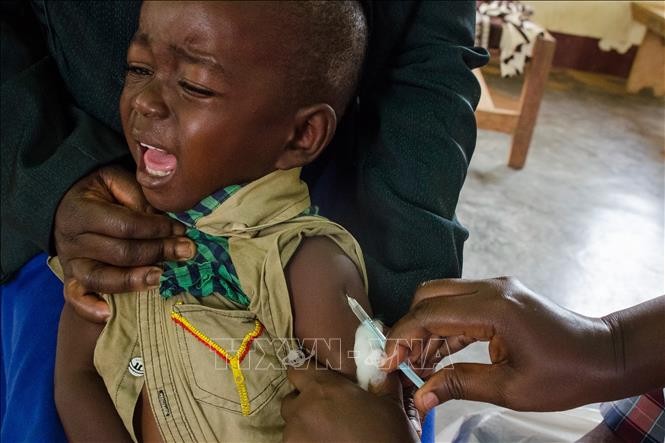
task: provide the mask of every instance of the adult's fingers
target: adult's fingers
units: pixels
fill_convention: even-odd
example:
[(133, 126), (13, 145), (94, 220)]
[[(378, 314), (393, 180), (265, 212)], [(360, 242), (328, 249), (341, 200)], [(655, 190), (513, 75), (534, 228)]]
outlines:
[[(398, 340), (393, 346), (406, 348), (407, 355), (406, 358), (415, 371), (422, 377), (430, 374), (433, 370), (435, 365), (446, 356), (450, 354), (447, 347), (445, 338), (442, 338), (436, 335), (431, 335), (424, 338), (412, 338), (409, 340)], [(391, 358), (399, 358), (394, 355), (391, 355)]]
[[(388, 341), (386, 347), (388, 358), (383, 366), (387, 370), (394, 370), (398, 364), (408, 358), (412, 361), (422, 358), (421, 351), (417, 345), (432, 335), (447, 336), (462, 336), (468, 333), (464, 323), (459, 323), (461, 318), (465, 323), (468, 318), (465, 313), (476, 314), (476, 307), (483, 301), (474, 299), (487, 283), (480, 280), (448, 279), (426, 281), (419, 286), (415, 293), (411, 306), (411, 311), (392, 328), (388, 335)], [(439, 314), (446, 309), (448, 304), (457, 306), (459, 313), (450, 313), (445, 321)], [(476, 335), (485, 336), (484, 331), (476, 331), (470, 338), (479, 339)], [(449, 320), (453, 320), (454, 327), (444, 328)], [(473, 302), (468, 298), (474, 298)]]
[(289, 367), (287, 370), (287, 378), (294, 386), (296, 390), (284, 398), (281, 405), (281, 415), (287, 422), (290, 417), (296, 416), (297, 412), (300, 408), (299, 404), (301, 401), (300, 393), (309, 392), (312, 390), (318, 390), (319, 395), (323, 393), (319, 391), (323, 389), (322, 381), (329, 377), (337, 378), (341, 382), (351, 383), (349, 380), (340, 375), (320, 366), (315, 362), (311, 362), (299, 367)]
[(158, 287), (160, 277), (163, 272), (161, 268), (153, 266), (145, 266), (129, 268), (109, 266), (103, 263), (93, 260), (82, 258), (70, 260), (67, 265), (70, 274), (87, 293), (117, 293), (137, 291), (152, 289)]
[(343, 377), (319, 365), (318, 362), (310, 360), (305, 364), (299, 367), (289, 367), (287, 370), (287, 377), (297, 390), (302, 392), (307, 390), (310, 386), (322, 383), (326, 378), (335, 377)]
[(116, 266), (142, 266), (151, 265), (163, 261), (170, 261), (188, 259), (194, 256), (196, 247), (191, 239), (184, 237), (173, 237), (147, 240), (139, 239), (123, 239), (92, 233), (85, 233), (78, 236), (68, 245), (63, 247), (63, 256), (79, 257), (84, 256), (89, 259)]
[[(398, 364), (409, 356), (414, 344), (431, 335), (438, 335), (443, 337), (456, 336), (462, 336), (477, 340), (488, 340), (495, 335), (495, 324), (483, 313), (492, 309), (490, 299), (484, 295), (471, 294), (467, 295), (445, 296), (431, 298), (423, 300), (414, 307), (401, 319), (397, 322), (389, 332), (386, 347), (388, 357), (384, 369), (393, 370)], [(478, 309), (479, 305), (484, 309)]]
[(298, 407), (299, 400), (299, 396), (298, 391), (293, 391), (283, 398), (281, 405), (281, 415), (287, 422), (293, 417), (295, 412), (299, 410), (299, 405)]
[(92, 322), (99, 323), (104, 323), (108, 318), (110, 314), (109, 308), (106, 302), (93, 293), (88, 293), (82, 285), (74, 279), (68, 279), (64, 285), (64, 296), (67, 301), (74, 309), (78, 315)]
[(443, 338), (444, 342), (439, 349), (439, 353), (445, 354), (443, 356), (451, 355), (465, 348), (471, 344), (476, 342), (479, 340), (472, 337), (462, 335), (460, 336), (454, 336)]
[(400, 363), (408, 359), (416, 361), (420, 357), (422, 350), (422, 343), (429, 335), (429, 331), (423, 328), (418, 329), (414, 329), (409, 330), (409, 336), (393, 337), (389, 336), (386, 342), (385, 350), (386, 354), (386, 359), (381, 363), (380, 368), (386, 371), (392, 371), (396, 369)]
[(452, 353), (449, 346), (448, 347), (447, 339), (434, 335), (429, 338), (423, 345), (424, 346), (417, 359), (414, 359), (412, 355), (409, 355), (409, 360), (416, 371), (421, 377), (427, 377), (432, 373), (439, 362)]
[(424, 350), (419, 356), (419, 358), (414, 362), (411, 354), (409, 354), (408, 359), (416, 372), (422, 378), (427, 378), (433, 373), (442, 360), (463, 349), (470, 344), (478, 340), (462, 336), (457, 336), (441, 338), (435, 336), (428, 340)]
[(65, 236), (71, 237), (87, 232), (91, 232), (118, 238), (147, 239), (184, 235), (185, 227), (180, 223), (164, 215), (154, 214), (136, 211), (130, 208), (103, 200), (83, 199), (64, 201), (59, 211), (62, 215), (59, 228)]
[(443, 368), (432, 375), (416, 393), (414, 399), (417, 408), (423, 413), (442, 403), (452, 399), (460, 399), (486, 402), (501, 405), (505, 404), (502, 387), (504, 376), (505, 366), (499, 365), (491, 365), (472, 363), (463, 363)]
[(135, 174), (123, 168), (116, 166), (109, 166), (99, 169), (97, 177), (102, 181), (102, 185), (101, 190), (108, 192), (112, 198), (122, 205), (134, 210), (142, 212), (150, 212), (152, 209), (142, 192), (140, 185), (136, 182)]
[[(285, 441), (415, 441), (415, 435), (411, 435), (402, 404), (396, 401), (393, 396), (372, 394), (364, 391), (354, 383), (340, 374), (327, 370), (320, 370), (310, 367), (305, 369), (293, 368), (288, 370), (289, 378), (299, 390), (298, 395), (287, 396), (282, 403), (282, 414), (286, 423), (283, 437)], [(364, 415), (368, 415), (368, 420), (357, 420)], [(395, 373), (388, 377), (396, 377)]]

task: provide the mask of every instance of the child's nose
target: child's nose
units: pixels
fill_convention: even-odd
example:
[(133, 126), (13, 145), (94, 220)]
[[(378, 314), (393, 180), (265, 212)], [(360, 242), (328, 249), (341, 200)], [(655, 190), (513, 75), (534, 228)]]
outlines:
[(168, 108), (163, 98), (160, 85), (153, 81), (142, 89), (134, 98), (134, 109), (144, 117), (155, 118), (165, 118), (168, 113)]

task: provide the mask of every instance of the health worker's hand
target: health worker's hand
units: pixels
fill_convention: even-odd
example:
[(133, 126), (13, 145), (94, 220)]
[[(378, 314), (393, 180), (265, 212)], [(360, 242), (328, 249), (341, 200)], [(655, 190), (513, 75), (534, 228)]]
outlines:
[[(606, 383), (617, 379), (616, 363), (610, 325), (602, 319), (585, 317), (565, 309), (535, 294), (514, 278), (497, 278), (488, 280), (439, 280), (426, 283), (417, 290), (410, 312), (396, 323), (388, 335), (386, 370), (395, 370), (400, 362), (408, 359), (413, 362), (419, 362), (421, 345), (432, 337), (450, 337), (454, 343), (454, 351), (473, 341), (489, 341), (489, 353), (492, 364), (456, 363), (433, 374), (415, 394), (415, 404), (422, 413), (450, 399), (464, 399), (488, 402), (517, 410), (546, 411), (566, 409), (604, 399)], [(446, 353), (447, 347), (440, 349)]]
[(180, 260), (191, 258), (195, 253), (195, 244), (184, 235), (184, 226), (164, 215), (158, 215), (145, 199), (137, 182), (131, 173), (117, 166), (107, 166), (95, 171), (74, 184), (62, 199), (56, 212), (53, 236), (56, 250), (64, 272), (65, 297), (78, 314), (94, 322), (104, 322), (109, 314), (108, 306), (97, 294), (135, 291), (158, 287), (162, 270), (156, 263), (168, 260)]
[(288, 368), (288, 378), (298, 391), (286, 396), (282, 402), (281, 414), (286, 423), (283, 434), (283, 442), (418, 442), (419, 438), (407, 416), (401, 396), (395, 394), (401, 392), (401, 386), (394, 386), (400, 382), (398, 377), (388, 377), (383, 385), (370, 387), (371, 392), (365, 391), (357, 385), (340, 374), (311, 364), (306, 367)]

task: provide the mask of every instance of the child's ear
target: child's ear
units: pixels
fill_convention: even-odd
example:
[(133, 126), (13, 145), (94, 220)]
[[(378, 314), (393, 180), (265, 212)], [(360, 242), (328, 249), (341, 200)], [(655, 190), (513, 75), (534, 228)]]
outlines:
[(283, 152), (277, 160), (275, 167), (284, 170), (306, 165), (314, 161), (330, 142), (335, 132), (337, 121), (336, 113), (330, 105), (324, 103), (321, 103), (299, 109), (295, 115), (293, 132)]

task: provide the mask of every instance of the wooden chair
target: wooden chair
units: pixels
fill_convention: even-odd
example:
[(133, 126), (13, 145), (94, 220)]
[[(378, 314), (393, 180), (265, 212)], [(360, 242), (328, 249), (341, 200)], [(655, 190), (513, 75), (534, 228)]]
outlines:
[[(479, 68), (473, 71), (481, 85), (481, 98), (476, 113), (478, 128), (512, 134), (512, 138), (508, 166), (518, 170), (524, 166), (532, 137), (545, 87), (552, 63), (556, 45), (555, 39), (546, 32), (544, 36), (538, 38), (534, 44), (531, 60), (527, 63), (524, 73), (524, 79), (519, 99), (489, 89)], [(490, 50), (491, 55), (496, 53)]]
[(665, 5), (661, 2), (637, 2), (633, 1), (631, 7), (633, 20), (643, 23), (647, 28), (647, 32), (638, 50), (628, 78), (626, 87), (628, 92), (636, 93), (645, 88), (651, 88), (655, 96), (665, 96)]

